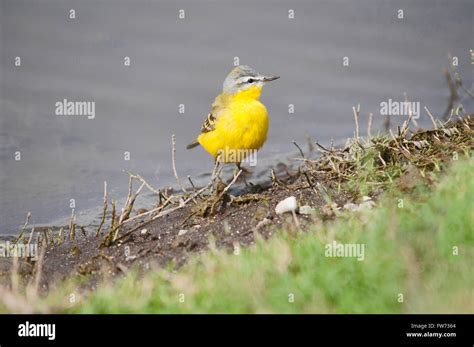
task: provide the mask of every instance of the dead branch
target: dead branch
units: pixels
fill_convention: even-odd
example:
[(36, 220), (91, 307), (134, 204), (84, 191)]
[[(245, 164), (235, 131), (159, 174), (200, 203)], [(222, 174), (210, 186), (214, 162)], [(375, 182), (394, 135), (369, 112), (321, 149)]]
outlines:
[(75, 238), (75, 216), (74, 209), (72, 209), (69, 225), (69, 229), (70, 231), (69, 236), (71, 240), (74, 240)]
[(355, 122), (356, 127), (356, 131), (355, 135), (356, 139), (359, 139), (359, 123), (360, 109), (360, 103), (359, 105), (358, 103), (357, 108), (353, 106), (353, 108), (352, 106)]
[(190, 175), (187, 176), (189, 183), (190, 181), (190, 183), (192, 187), (194, 192), (196, 189), (196, 188), (192, 180)]
[(143, 181), (141, 185), (137, 190), (137, 191), (128, 198), (126, 206), (122, 209), (122, 212), (119, 218), (119, 224), (123, 222), (124, 220), (128, 219), (133, 208), (134, 203), (137, 197), (138, 196), (145, 185)]
[(99, 224), (99, 226), (96, 232), (96, 238), (100, 233), (101, 229), (105, 221), (108, 206), (107, 191), (107, 183), (108, 182), (104, 181), (104, 189), (103, 206), (103, 210), (101, 220)]
[(296, 141), (292, 141), (292, 142), (299, 151), (302, 158), (305, 158), (304, 152), (303, 151), (299, 145), (298, 145)]
[(20, 234), (16, 240), (16, 242), (23, 240), (24, 236), (24, 233), (29, 222), (31, 216), (31, 212), (28, 212), (27, 215), (26, 220), (21, 230)]
[(130, 176), (140, 181), (145, 184), (146, 187), (152, 192), (158, 195), (160, 195), (163, 193), (158, 189), (156, 189), (149, 184), (143, 177), (138, 174), (133, 174), (129, 172), (127, 172)]
[(432, 122), (435, 129), (438, 129), (438, 126), (433, 116), (426, 106), (424, 106), (424, 108), (431, 120), (431, 122)]
[[(209, 183), (205, 186), (197, 191), (177, 206), (166, 210), (162, 211), (148, 220), (136, 226), (119, 237), (117, 232), (116, 234), (115, 233), (116, 237), (109, 241), (104, 238), (103, 246), (107, 246), (112, 244), (115, 242), (124, 238), (147, 225), (153, 221), (159, 218), (182, 208), (186, 206), (186, 204), (193, 200), (214, 185), (215, 181), (220, 174), (222, 170), (222, 166), (220, 166), (220, 155), (216, 160), (212, 174)], [(163, 206), (154, 210), (143, 213), (141, 216), (147, 215), (162, 209), (166, 206), (164, 204)], [(118, 230), (123, 224), (119, 223), (119, 224), (113, 232)], [(138, 216), (133, 217), (138, 219)]]
[(368, 122), (367, 131), (368, 137), (372, 137), (371, 133), (373, 117), (373, 113), (369, 113), (369, 117)]
[(175, 156), (176, 149), (175, 147), (176, 143), (175, 139), (175, 135), (173, 133), (172, 138), (172, 165), (173, 171), (176, 181), (178, 185), (185, 194), (187, 193), (187, 192), (183, 185), (182, 185), (180, 180), (176, 169)]

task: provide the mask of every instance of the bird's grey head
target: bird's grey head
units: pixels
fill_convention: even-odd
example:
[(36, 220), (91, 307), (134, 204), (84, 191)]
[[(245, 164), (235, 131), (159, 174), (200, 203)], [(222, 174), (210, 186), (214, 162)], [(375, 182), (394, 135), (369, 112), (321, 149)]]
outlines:
[(241, 91), (249, 88), (253, 86), (261, 87), (267, 82), (275, 80), (279, 78), (279, 76), (271, 76), (271, 77), (262, 75), (250, 67), (245, 65), (241, 65), (234, 68), (228, 75), (224, 81), (223, 86), (223, 92), (229, 94), (234, 94)]

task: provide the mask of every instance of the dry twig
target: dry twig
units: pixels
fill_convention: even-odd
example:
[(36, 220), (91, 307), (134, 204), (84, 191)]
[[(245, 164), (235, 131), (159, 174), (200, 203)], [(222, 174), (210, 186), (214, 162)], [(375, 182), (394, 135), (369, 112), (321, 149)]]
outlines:
[(176, 181), (178, 185), (185, 194), (187, 193), (187, 192), (183, 185), (182, 185), (177, 172), (175, 158), (176, 147), (175, 149), (176, 142), (175, 140), (175, 136), (173, 133), (172, 138), (172, 165), (173, 171)]
[(100, 233), (101, 229), (105, 221), (108, 206), (107, 191), (107, 183), (108, 182), (104, 181), (104, 189), (103, 206), (103, 210), (101, 220), (99, 224), (99, 226), (96, 232), (96, 238)]

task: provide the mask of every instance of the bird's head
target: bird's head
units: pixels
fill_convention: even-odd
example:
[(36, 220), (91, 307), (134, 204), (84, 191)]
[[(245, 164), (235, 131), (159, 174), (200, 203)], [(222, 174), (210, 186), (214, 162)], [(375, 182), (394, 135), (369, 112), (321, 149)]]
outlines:
[(275, 80), (279, 78), (279, 76), (267, 76), (259, 74), (258, 72), (246, 65), (242, 65), (234, 68), (228, 75), (224, 81), (223, 86), (223, 92), (229, 94), (236, 94), (248, 90), (253, 90), (258, 91), (259, 95), (264, 84), (271, 81)]

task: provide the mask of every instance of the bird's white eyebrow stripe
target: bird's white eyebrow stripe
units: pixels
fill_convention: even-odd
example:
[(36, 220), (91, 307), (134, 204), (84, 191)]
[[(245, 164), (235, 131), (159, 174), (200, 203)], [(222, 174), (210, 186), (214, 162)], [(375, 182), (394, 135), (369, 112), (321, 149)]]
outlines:
[(264, 76), (246, 76), (239, 78), (238, 83), (245, 83), (250, 79), (252, 79), (256, 81), (262, 81), (264, 80)]

